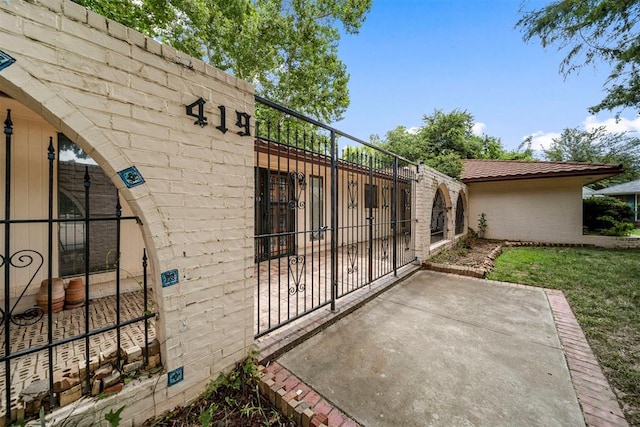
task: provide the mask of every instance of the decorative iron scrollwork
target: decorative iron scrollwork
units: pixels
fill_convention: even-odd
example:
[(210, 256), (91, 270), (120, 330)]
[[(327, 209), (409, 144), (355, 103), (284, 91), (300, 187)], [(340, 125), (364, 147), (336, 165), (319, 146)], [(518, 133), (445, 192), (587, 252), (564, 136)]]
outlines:
[(358, 251), (358, 245), (354, 243), (355, 244), (350, 244), (347, 248), (347, 258), (348, 264), (347, 269), (347, 273), (353, 273), (358, 271), (358, 265), (356, 264)]
[(459, 234), (463, 233), (464, 229), (464, 215), (465, 217), (463, 200), (461, 195), (459, 195), (456, 206), (456, 211), (455, 234)]
[(358, 207), (358, 181), (354, 179), (353, 174), (349, 174), (349, 179), (347, 184), (348, 194), (348, 200), (347, 209), (354, 209)]
[(305, 288), (305, 283), (303, 283), (304, 274), (306, 266), (306, 259), (304, 255), (293, 256), (289, 257), (289, 274), (291, 275), (293, 283), (289, 288), (289, 294), (293, 295), (297, 293), (304, 292)]
[(404, 195), (404, 209), (406, 210), (410, 210), (411, 208), (411, 202), (410, 193), (410, 189), (403, 189)]
[(289, 201), (289, 207), (292, 209), (304, 209), (306, 205), (304, 200), (302, 200), (302, 194), (306, 187), (306, 177), (304, 173), (295, 171), (289, 173), (291, 183), (294, 190), (293, 199)]
[(405, 251), (409, 250), (410, 248), (411, 235), (410, 231), (405, 231), (404, 233)]
[(389, 236), (385, 236), (381, 238), (382, 250), (382, 255), (381, 259), (386, 261), (389, 257), (388, 248), (389, 250)]
[[(13, 314), (15, 309), (25, 294), (27, 290), (31, 285), (42, 266), (44, 261), (43, 255), (34, 250), (19, 250), (9, 257), (8, 260), (4, 256), (0, 255), (0, 267), (11, 268), (26, 268), (31, 267), (35, 269), (28, 282), (11, 308), (8, 314), (0, 308), (0, 325), (7, 319), (16, 325), (21, 326), (26, 326), (37, 323), (44, 316), (44, 311), (39, 307), (31, 307), (24, 312), (19, 314)], [(4, 285), (9, 287), (9, 284)]]
[(383, 185), (382, 190), (382, 208), (384, 209), (388, 209), (389, 207), (389, 191), (390, 189), (388, 185)]

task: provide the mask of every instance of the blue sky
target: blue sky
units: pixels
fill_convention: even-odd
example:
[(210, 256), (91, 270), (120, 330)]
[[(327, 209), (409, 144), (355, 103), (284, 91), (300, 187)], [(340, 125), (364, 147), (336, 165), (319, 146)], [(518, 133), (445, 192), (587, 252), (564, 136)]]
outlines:
[[(587, 108), (597, 103), (604, 95), (602, 86), (609, 72), (608, 66), (590, 67), (564, 78), (559, 72), (559, 65), (565, 55), (554, 47), (543, 49), (538, 40), (524, 43), (520, 30), (513, 27), (519, 18), (521, 1), (515, 0), (374, 0), (372, 9), (358, 35), (343, 35), (338, 51), (350, 75), (349, 87), (351, 103), (342, 120), (333, 125), (339, 129), (367, 141), (372, 133), (382, 136), (400, 124), (409, 128), (421, 125), (422, 117), (437, 108), (447, 112), (456, 108), (466, 110), (475, 117), (477, 131), (500, 138), (507, 149), (515, 149), (526, 135), (534, 135), (535, 148), (546, 145), (566, 127), (590, 128), (604, 123), (613, 131), (637, 132), (640, 128), (640, 118), (632, 111), (623, 112), (622, 121), (615, 123), (613, 112), (590, 117)], [(539, 8), (548, 2), (529, 1), (523, 6), (528, 10)]]

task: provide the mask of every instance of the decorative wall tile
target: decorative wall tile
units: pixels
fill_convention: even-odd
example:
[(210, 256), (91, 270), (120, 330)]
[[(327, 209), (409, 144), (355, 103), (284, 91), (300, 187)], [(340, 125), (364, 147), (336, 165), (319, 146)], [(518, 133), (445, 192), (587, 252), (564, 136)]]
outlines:
[(15, 59), (9, 55), (1, 51), (0, 52), (0, 70), (1, 70), (7, 67), (15, 62)]
[(178, 283), (179, 281), (179, 276), (177, 268), (172, 270), (169, 270), (161, 273), (161, 277), (162, 287), (166, 287), (174, 285)]
[(135, 166), (130, 167), (118, 172), (118, 174), (121, 178), (127, 187), (130, 188), (143, 184), (145, 182), (142, 176)]
[(172, 386), (180, 382), (184, 379), (183, 367), (178, 367), (168, 373), (168, 386)]

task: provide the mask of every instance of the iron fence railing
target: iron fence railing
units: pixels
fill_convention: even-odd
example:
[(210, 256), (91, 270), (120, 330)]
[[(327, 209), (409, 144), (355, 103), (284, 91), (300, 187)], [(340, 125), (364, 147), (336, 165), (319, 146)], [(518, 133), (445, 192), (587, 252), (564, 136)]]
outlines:
[(388, 274), (397, 274), (399, 268), (416, 260), (414, 237), (414, 206), (417, 165), (392, 153), (256, 95), (257, 111), (255, 150), (255, 188), (256, 336), (261, 336), (322, 307), (329, 306), (335, 311), (337, 299), (359, 289)]
[[(12, 213), (16, 204), (24, 203), (25, 194), (14, 194), (12, 179), (12, 140), (14, 129), (10, 110), (4, 122), (5, 151), (4, 219), (0, 220), (0, 231), (3, 235), (3, 249), (0, 260), (4, 281), (3, 304), (0, 308), (0, 337), (2, 344), (0, 351), (0, 382), (4, 388), (0, 402), (6, 426), (24, 416), (25, 402), (19, 402), (23, 397), (14, 394), (14, 383), (21, 380), (26, 388), (31, 381), (47, 379), (48, 387), (43, 401), (30, 403), (51, 410), (60, 404), (61, 392), (56, 382), (54, 357), (57, 351), (71, 343), (82, 342), (83, 351), (78, 358), (84, 365), (79, 367), (80, 386), (84, 394), (92, 394), (92, 374), (96, 369), (92, 358), (104, 349), (93, 342), (92, 338), (115, 330), (115, 349), (113, 364), (118, 370), (123, 366), (124, 356), (121, 347), (121, 331), (124, 326), (143, 323), (145, 344), (149, 342), (149, 319), (155, 316), (149, 309), (146, 251), (142, 254), (140, 283), (143, 301), (142, 309), (139, 313), (125, 317), (121, 316), (122, 299), (120, 258), (121, 250), (121, 227), (124, 222), (139, 221), (135, 216), (123, 216), (119, 201), (113, 208), (112, 215), (92, 216), (91, 197), (92, 181), (87, 167), (84, 174), (84, 201), (82, 217), (67, 218), (58, 216), (54, 209), (56, 193), (55, 171), (56, 151), (51, 136), (46, 156), (48, 167), (46, 174), (47, 188), (35, 190), (47, 192), (46, 218), (13, 218)], [(82, 326), (77, 330), (65, 330), (66, 324), (58, 324), (54, 307), (54, 292), (59, 292), (53, 287), (62, 282), (54, 276), (55, 264), (66, 249), (68, 224), (82, 228), (81, 241), (74, 240), (74, 249), (80, 248), (84, 269), (84, 292), (82, 309), (76, 307)], [(108, 309), (115, 311), (115, 322), (96, 324), (90, 302), (92, 296), (91, 279), (92, 245), (92, 229), (95, 223), (111, 222), (115, 231), (114, 257), (109, 268), (115, 272), (115, 305)], [(41, 288), (45, 290), (46, 304), (22, 309), (24, 298), (33, 294), (29, 289), (37, 279), (44, 277)], [(46, 360), (44, 378), (24, 378), (15, 367), (33, 364), (36, 358)], [(30, 233), (41, 233), (44, 244), (36, 249), (24, 248), (30, 241), (25, 237)], [(21, 287), (13, 283), (17, 272), (27, 279)], [(28, 334), (41, 334), (47, 337), (27, 337), (26, 329), (32, 325), (39, 325)], [(143, 350), (145, 366), (150, 361), (146, 345)], [(16, 410), (21, 405), (23, 411)]]

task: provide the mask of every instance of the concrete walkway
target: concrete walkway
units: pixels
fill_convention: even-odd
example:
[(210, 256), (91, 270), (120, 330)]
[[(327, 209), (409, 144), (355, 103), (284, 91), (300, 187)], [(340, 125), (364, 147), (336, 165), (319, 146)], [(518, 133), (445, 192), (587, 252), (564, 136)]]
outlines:
[(281, 357), (279, 363), (363, 426), (514, 426), (583, 426), (584, 420), (569, 373), (547, 297), (543, 290), (421, 271)]

